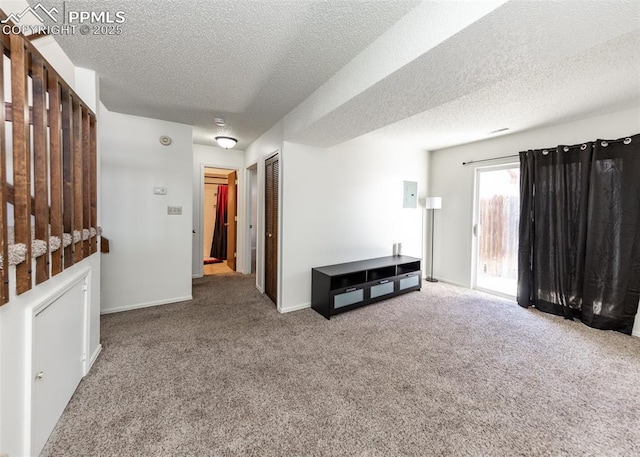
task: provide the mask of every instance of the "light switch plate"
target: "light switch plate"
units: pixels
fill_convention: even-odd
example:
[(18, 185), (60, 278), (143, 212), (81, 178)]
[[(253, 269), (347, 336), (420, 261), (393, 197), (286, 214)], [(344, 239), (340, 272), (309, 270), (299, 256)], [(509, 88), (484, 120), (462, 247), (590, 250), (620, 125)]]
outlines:
[(180, 206), (168, 206), (167, 209), (167, 214), (170, 215), (182, 215), (182, 207)]
[(161, 186), (154, 186), (153, 189), (153, 194), (156, 195), (167, 195), (167, 187)]

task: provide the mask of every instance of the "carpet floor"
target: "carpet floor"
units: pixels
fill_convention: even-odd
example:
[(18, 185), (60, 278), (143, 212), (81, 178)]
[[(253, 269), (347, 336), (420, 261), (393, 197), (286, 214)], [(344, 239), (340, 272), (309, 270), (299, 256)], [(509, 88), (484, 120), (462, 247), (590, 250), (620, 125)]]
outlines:
[(78, 388), (43, 451), (42, 456), (552, 456), (640, 456), (640, 339), (616, 333), (591, 329), (582, 324), (523, 308), (510, 301), (442, 283), (422, 283), (424, 289), (337, 316), (328, 321), (310, 309), (282, 315), (254, 287), (255, 278), (234, 273), (193, 280), (193, 301), (102, 316), (102, 354)]

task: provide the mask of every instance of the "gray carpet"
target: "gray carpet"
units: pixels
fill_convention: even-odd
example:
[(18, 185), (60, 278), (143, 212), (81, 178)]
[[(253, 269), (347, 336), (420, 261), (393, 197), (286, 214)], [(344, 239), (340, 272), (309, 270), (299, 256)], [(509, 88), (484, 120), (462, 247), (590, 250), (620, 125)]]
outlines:
[(109, 315), (102, 317), (103, 353), (80, 385), (45, 448), (43, 456), (434, 456), (625, 456), (640, 455), (640, 339), (589, 328), (580, 323), (521, 308), (509, 301), (442, 283), (423, 283), (422, 290), (337, 316), (329, 322), (310, 309), (284, 315), (254, 289), (254, 277), (231, 274), (194, 280), (194, 301)]

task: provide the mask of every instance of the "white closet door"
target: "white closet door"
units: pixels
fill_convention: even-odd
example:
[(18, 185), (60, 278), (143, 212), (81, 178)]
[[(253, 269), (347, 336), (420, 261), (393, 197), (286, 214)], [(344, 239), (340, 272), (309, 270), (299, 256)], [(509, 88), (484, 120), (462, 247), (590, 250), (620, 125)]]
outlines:
[(32, 395), (31, 448), (32, 455), (36, 455), (40, 452), (80, 381), (82, 377), (84, 337), (84, 323), (85, 301), (84, 280), (74, 285), (60, 297), (36, 315), (33, 327), (33, 371), (31, 381), (33, 385)]

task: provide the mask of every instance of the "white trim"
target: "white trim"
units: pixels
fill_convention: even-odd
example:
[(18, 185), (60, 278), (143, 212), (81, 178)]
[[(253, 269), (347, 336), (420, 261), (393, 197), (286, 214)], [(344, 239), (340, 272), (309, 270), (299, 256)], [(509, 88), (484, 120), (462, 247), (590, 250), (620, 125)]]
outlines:
[[(236, 171), (237, 175), (238, 184), (240, 184), (240, 178), (241, 170), (246, 169), (241, 167), (235, 167), (227, 165), (219, 165), (201, 162), (200, 165), (200, 174), (199, 179), (200, 181), (198, 201), (199, 227), (196, 236), (198, 240), (198, 256), (200, 260), (199, 262), (198, 271), (194, 275), (192, 272), (192, 278), (205, 276), (203, 268), (204, 264), (204, 257), (203, 250), (204, 242), (203, 238), (204, 232), (204, 206), (205, 180), (204, 176), (205, 172), (205, 168), (214, 168), (228, 170), (231, 172)], [(239, 240), (238, 232), (236, 229), (236, 251), (239, 255)], [(236, 205), (239, 209), (239, 196), (236, 192)], [(239, 211), (235, 212), (238, 217), (238, 223), (241, 222)], [(238, 271), (238, 267), (237, 262), (240, 257), (236, 257), (236, 271)], [(244, 273), (244, 265), (241, 265), (242, 269), (241, 273)]]
[[(436, 279), (440, 282), (457, 286), (469, 289), (471, 289), (472, 288), (468, 285), (470, 284), (465, 284), (458, 282), (449, 280), (445, 278), (434, 276), (434, 279)], [(431, 284), (426, 280), (425, 278), (425, 282), (427, 282), (427, 284)]]
[(192, 274), (192, 279), (196, 279), (201, 278), (205, 275), (202, 274), (198, 275), (196, 274)]
[(284, 230), (283, 232), (284, 207), (283, 203), (284, 199), (284, 153), (283, 155), (282, 147), (278, 152), (278, 181), (279, 186), (278, 191), (278, 231), (277, 244), (278, 242), (277, 257), (277, 308), (282, 314), (289, 311), (283, 310), (282, 295), (283, 286), (282, 282), (283, 274), (283, 248)]
[[(35, 342), (34, 328), (36, 316), (43, 311), (75, 286), (83, 282), (87, 282), (91, 272), (91, 267), (84, 267), (52, 288), (51, 292), (41, 299), (25, 310), (28, 314), (25, 329), (25, 354), (26, 360), (24, 366), (23, 379), (27, 380), (24, 392), (24, 420), (23, 424), (24, 430), (24, 438), (23, 445), (27, 456), (31, 454), (32, 444), (32, 423), (33, 389), (32, 374), (35, 370), (33, 353)], [(87, 325), (86, 313), (88, 313), (88, 305), (89, 289), (83, 291), (85, 298), (83, 305), (83, 325)], [(83, 332), (82, 352), (86, 351), (87, 340), (88, 336), (88, 329), (84, 327)], [(40, 290), (45, 291), (46, 287), (44, 287)]]
[(636, 331), (638, 332), (632, 332), (632, 336), (636, 337), (640, 337), (640, 331)]
[(476, 286), (473, 289), (487, 294), (496, 296), (516, 302), (517, 301), (516, 296), (511, 295), (507, 294), (497, 291)]
[(311, 308), (311, 303), (302, 303), (304, 304), (294, 305), (296, 306), (280, 309), (277, 310), (281, 313), (284, 314), (305, 309)]
[(514, 298), (514, 297), (485, 289), (479, 288), (477, 283), (478, 243), (479, 236), (474, 231), (474, 227), (479, 225), (479, 213), (480, 173), (487, 171), (493, 171), (506, 170), (515, 168), (519, 168), (519, 162), (510, 159), (503, 163), (486, 166), (476, 166), (474, 170), (473, 203), (473, 208), (471, 234), (472, 241), (471, 260), (471, 267), (470, 288), (478, 290), (505, 298)]
[(98, 344), (97, 348), (96, 349), (90, 358), (87, 365), (88, 367), (85, 373), (84, 373), (83, 377), (87, 375), (95, 362), (97, 359), (103, 348), (101, 344)]
[(510, 300), (516, 302), (516, 297), (506, 294), (479, 287), (471, 287), (467, 284), (463, 284), (455, 281), (452, 281), (438, 277), (433, 277), (440, 282), (457, 286), (472, 290), (474, 290), (491, 295)]
[[(277, 258), (277, 283), (276, 288), (277, 299), (276, 308), (281, 313), (281, 289), (282, 267), (282, 225), (283, 213), (282, 209), (283, 193), (283, 159), (282, 148), (279, 148), (267, 155), (262, 160), (263, 179), (262, 186), (262, 206), (258, 208), (258, 212), (259, 228), (257, 236), (256, 269), (256, 286), (263, 294), (265, 287), (265, 278), (266, 248), (265, 244), (266, 230), (266, 207), (265, 203), (266, 185), (266, 161), (278, 155), (278, 181), (279, 186), (278, 193), (278, 250), (276, 254)], [(258, 182), (258, 189), (260, 189), (260, 182)], [(258, 174), (258, 181), (261, 175)], [(260, 203), (260, 197), (257, 202)], [(261, 263), (258, 261), (260, 257)]]
[(135, 304), (116, 308), (112, 308), (107, 310), (101, 310), (100, 314), (103, 315), (121, 312), (150, 307), (188, 301), (193, 299), (192, 295), (187, 295), (189, 296), (178, 297), (150, 302)]
[[(256, 178), (255, 190), (256, 192), (256, 219), (255, 224), (256, 236), (258, 239), (258, 207), (257, 203), (259, 199), (258, 192), (259, 185), (258, 182), (258, 161), (245, 166), (245, 228), (246, 232), (245, 241), (245, 264), (243, 269), (245, 274), (251, 274), (252, 260), (251, 231), (250, 224), (251, 226), (252, 214), (252, 196), (253, 190), (251, 176), (255, 170)], [(258, 261), (257, 254), (257, 239), (256, 240), (256, 277), (257, 275), (257, 265)]]
[(256, 285), (256, 289), (262, 294), (264, 294), (264, 290), (263, 290), (262, 286), (261, 286), (257, 284)]

